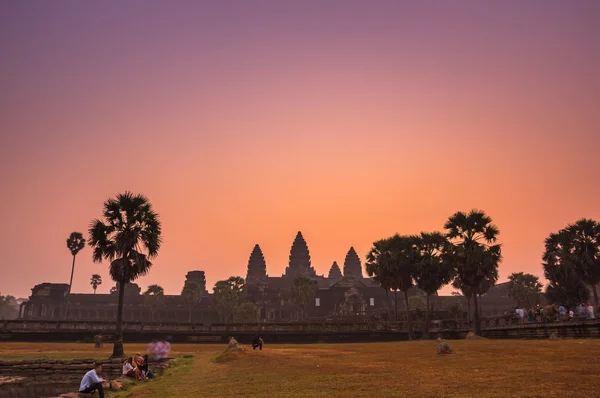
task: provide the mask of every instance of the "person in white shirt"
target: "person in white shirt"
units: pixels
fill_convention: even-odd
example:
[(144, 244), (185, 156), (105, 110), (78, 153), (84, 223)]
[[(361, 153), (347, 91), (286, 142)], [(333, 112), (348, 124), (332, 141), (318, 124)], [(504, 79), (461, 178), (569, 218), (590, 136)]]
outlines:
[(82, 379), (80, 385), (79, 392), (86, 393), (92, 393), (97, 390), (99, 393), (99, 398), (104, 398), (104, 392), (102, 384), (107, 381), (99, 377), (99, 373), (101, 372), (101, 363), (95, 363), (94, 368), (86, 373)]

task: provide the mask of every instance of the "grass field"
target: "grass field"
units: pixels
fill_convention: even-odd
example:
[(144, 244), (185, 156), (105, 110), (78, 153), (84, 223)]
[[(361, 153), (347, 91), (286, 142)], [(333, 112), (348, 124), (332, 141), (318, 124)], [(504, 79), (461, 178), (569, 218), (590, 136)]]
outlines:
[[(173, 345), (173, 355), (194, 354), (193, 358), (179, 360), (178, 365), (168, 370), (163, 377), (156, 380), (131, 386), (125, 391), (111, 397), (288, 397), (394, 397), (600, 397), (600, 340), (561, 340), (557, 341), (491, 340), (465, 341), (449, 341), (455, 351), (454, 355), (436, 356), (437, 343), (430, 341), (358, 344), (266, 345), (263, 351), (250, 350), (219, 357), (225, 347), (221, 345)], [(111, 346), (96, 351), (89, 345), (75, 344), (21, 343), (0, 343), (0, 359), (37, 358), (103, 358), (110, 354)], [(145, 351), (143, 345), (127, 344), (126, 349), (128, 353)]]

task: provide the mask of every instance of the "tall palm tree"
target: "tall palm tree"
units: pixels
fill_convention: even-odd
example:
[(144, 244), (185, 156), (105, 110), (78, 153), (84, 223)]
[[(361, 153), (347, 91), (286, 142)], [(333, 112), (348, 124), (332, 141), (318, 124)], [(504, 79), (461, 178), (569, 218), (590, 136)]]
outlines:
[[(392, 289), (391, 278), (385, 265), (386, 258), (385, 256), (387, 248), (386, 247), (387, 243), (388, 243), (386, 239), (382, 239), (373, 243), (373, 246), (367, 255), (365, 263), (366, 272), (373, 280), (379, 283), (386, 293), (386, 309), (387, 315), (389, 318), (389, 291)], [(395, 305), (396, 317), (397, 320), (397, 299)]]
[(450, 261), (444, 261), (442, 254), (444, 248), (447, 243), (445, 236), (438, 232), (428, 233), (422, 232), (417, 238), (416, 242), (418, 253), (418, 266), (416, 270), (415, 279), (417, 287), (426, 293), (426, 308), (425, 317), (424, 338), (429, 338), (430, 297), (435, 293), (443, 286), (450, 283), (454, 275), (454, 267)]
[(148, 286), (147, 290), (144, 293), (144, 298), (146, 302), (150, 305), (152, 312), (152, 321), (155, 321), (155, 313), (158, 306), (163, 303), (164, 297), (164, 289), (160, 286), (156, 284)]
[(93, 274), (91, 278), (90, 283), (93, 288), (94, 292), (95, 295), (96, 293), (97, 287), (102, 284), (102, 279), (100, 275), (98, 274)]
[(190, 323), (193, 321), (192, 314), (193, 307), (200, 303), (203, 297), (204, 291), (200, 283), (194, 280), (186, 280), (181, 294), (186, 302), (188, 306), (188, 322)]
[(542, 258), (545, 278), (550, 282), (546, 289), (546, 295), (551, 301), (564, 303), (570, 306), (574, 306), (587, 301), (589, 297), (589, 293), (577, 270), (576, 259), (573, 255), (575, 251), (573, 240), (571, 234), (566, 228), (556, 233), (552, 233), (545, 239), (545, 251)]
[(67, 246), (71, 253), (73, 257), (72, 264), (72, 269), (69, 286), (69, 295), (71, 291), (74, 272), (74, 269), (76, 256), (80, 250), (82, 250), (85, 246), (85, 240), (83, 237), (82, 233), (78, 232), (72, 232), (67, 240)]
[(467, 319), (470, 326), (472, 319), (472, 313), (471, 308), (472, 298), (474, 294), (474, 289), (462, 283), (462, 281), (456, 276), (452, 282), (452, 287), (460, 291), (460, 292), (467, 300)]
[(124, 357), (122, 328), (124, 293), (126, 284), (149, 272), (152, 264), (149, 260), (157, 256), (162, 241), (161, 236), (161, 226), (158, 215), (146, 197), (142, 195), (135, 195), (129, 192), (125, 192), (105, 201), (103, 208), (103, 220), (95, 219), (90, 223), (88, 244), (93, 248), (93, 258), (94, 262), (100, 263), (104, 260), (110, 261), (109, 271), (112, 279), (118, 284), (118, 306), (115, 339), (112, 357)]
[(408, 290), (414, 286), (414, 279), (418, 258), (418, 253), (416, 243), (416, 237), (412, 236), (401, 236), (397, 234), (392, 237), (375, 242), (373, 247), (367, 258), (367, 272), (382, 272), (377, 278), (387, 280), (387, 282), (395, 292), (399, 290), (404, 294), (409, 340), (413, 340), (413, 334), (408, 295)]
[(481, 210), (472, 210), (468, 213), (457, 212), (448, 219), (444, 226), (447, 231), (447, 237), (451, 244), (446, 246), (444, 255), (445, 261), (449, 261), (455, 266), (460, 283), (474, 289), (473, 294), (475, 329), (477, 335), (481, 335), (481, 327), (479, 311), (478, 298), (482, 284), (486, 279), (490, 280), (497, 276), (498, 265), (501, 260), (501, 245), (496, 243), (499, 232), (498, 228), (492, 223), (492, 219)]
[(593, 220), (589, 219), (581, 219), (570, 225), (566, 229), (572, 243), (573, 251), (571, 254), (575, 269), (582, 281), (590, 286), (593, 294), (596, 308), (599, 306), (599, 299), (596, 285), (600, 283), (600, 224)]

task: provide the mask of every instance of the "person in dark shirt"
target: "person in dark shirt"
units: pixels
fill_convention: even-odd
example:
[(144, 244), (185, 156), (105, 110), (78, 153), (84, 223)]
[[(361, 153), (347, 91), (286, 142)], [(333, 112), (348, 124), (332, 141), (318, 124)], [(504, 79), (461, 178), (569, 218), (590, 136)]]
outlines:
[(259, 335), (255, 335), (253, 338), (252, 343), (253, 350), (257, 348), (259, 348), (261, 351), (263, 346), (264, 341), (262, 339)]

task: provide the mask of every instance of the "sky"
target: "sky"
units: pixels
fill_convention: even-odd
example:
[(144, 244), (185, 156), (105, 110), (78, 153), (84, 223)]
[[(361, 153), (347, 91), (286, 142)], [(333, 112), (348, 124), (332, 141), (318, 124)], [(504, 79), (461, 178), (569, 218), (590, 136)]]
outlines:
[[(232, 275), (245, 276), (248, 258), (255, 243), (261, 245), (271, 277), (283, 274), (295, 234), (302, 230), (318, 274), (326, 274), (334, 260), (341, 265), (351, 245), (363, 260), (373, 241), (392, 235), (441, 230), (446, 219), (457, 210), (483, 209), (499, 227), (504, 259), (500, 267), (500, 281), (519, 271), (542, 275), (541, 258), (545, 236), (582, 217), (600, 219), (600, 72), (600, 2), (594, 1), (316, 1), (103, 1), (1, 1), (0, 7), (0, 293), (26, 297), (35, 284), (46, 282), (68, 283), (72, 264), (65, 240), (73, 230), (86, 234), (90, 220), (100, 217), (104, 200), (126, 190), (147, 195), (162, 220), (164, 243), (149, 275), (136, 281), (143, 287), (157, 282), (170, 294), (180, 294), (188, 270), (205, 270), (208, 287)], [(91, 293), (90, 275), (97, 272), (105, 279), (97, 292), (106, 293), (112, 285), (106, 263), (94, 264), (88, 246), (77, 257), (73, 291)]]

